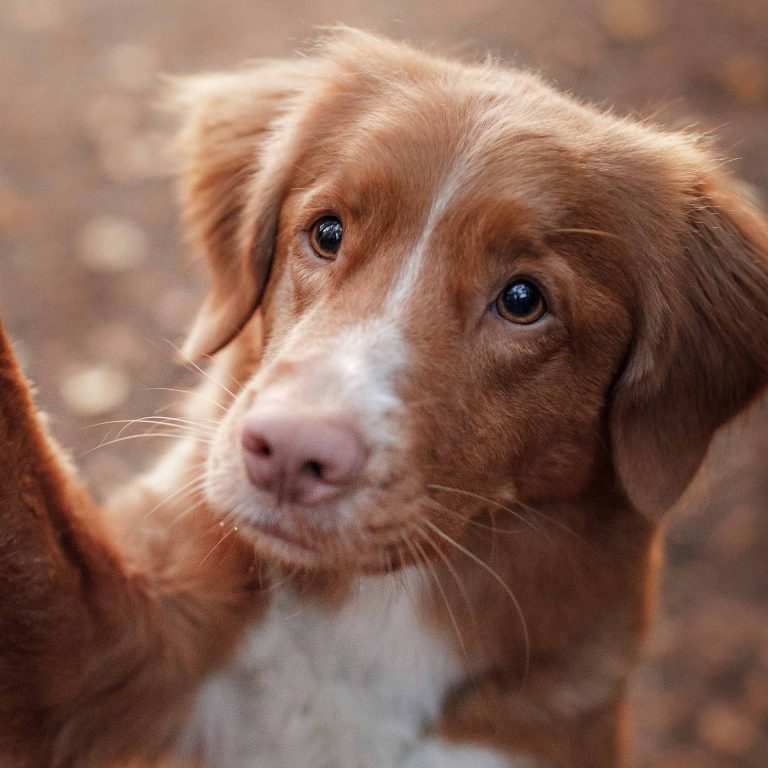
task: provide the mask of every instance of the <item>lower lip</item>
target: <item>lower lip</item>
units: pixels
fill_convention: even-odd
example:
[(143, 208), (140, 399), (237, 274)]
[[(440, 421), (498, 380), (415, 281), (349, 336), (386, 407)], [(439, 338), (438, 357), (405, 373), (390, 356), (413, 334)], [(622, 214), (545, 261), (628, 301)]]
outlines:
[(251, 523), (251, 525), (256, 532), (263, 535), (274, 543), (295, 548), (307, 553), (317, 553), (317, 549), (309, 544), (307, 541), (287, 533), (278, 526), (274, 526), (261, 523)]

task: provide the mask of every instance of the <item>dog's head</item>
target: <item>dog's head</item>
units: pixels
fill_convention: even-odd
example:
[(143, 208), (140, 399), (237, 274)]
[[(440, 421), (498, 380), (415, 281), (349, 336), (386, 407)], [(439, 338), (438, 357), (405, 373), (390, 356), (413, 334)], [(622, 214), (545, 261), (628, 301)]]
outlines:
[(209, 256), (214, 285), (187, 341), (189, 355), (213, 354), (228, 344), (240, 360), (255, 360), (220, 427), (209, 458), (207, 494), (212, 506), (236, 518), (261, 547), (290, 562), (321, 566), (392, 567), (413, 554), (413, 542), (436, 528), (455, 536), (487, 500), (532, 503), (596, 492), (621, 492), (638, 511), (655, 518), (678, 499), (700, 464), (714, 431), (752, 399), (766, 382), (768, 364), (768, 236), (764, 223), (736, 194), (708, 152), (691, 139), (599, 113), (551, 90), (534, 76), (489, 65), (467, 67), (363, 34), (348, 31), (333, 36), (312, 56), (292, 62), (268, 62), (231, 74), (193, 79), (181, 86), (179, 100), (184, 109), (182, 186), (188, 227)]

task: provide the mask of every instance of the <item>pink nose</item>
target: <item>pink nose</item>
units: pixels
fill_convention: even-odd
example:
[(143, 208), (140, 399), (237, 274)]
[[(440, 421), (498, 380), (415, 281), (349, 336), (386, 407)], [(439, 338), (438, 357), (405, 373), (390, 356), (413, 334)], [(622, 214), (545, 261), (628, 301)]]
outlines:
[(279, 504), (284, 501), (305, 504), (316, 504), (327, 500), (348, 488), (361, 472), (366, 461), (366, 451), (362, 439), (354, 428), (345, 423), (324, 418), (298, 415), (282, 409), (265, 410), (257, 407), (245, 419), (242, 431), (242, 441), (246, 471), (251, 482), (256, 488), (271, 493)]

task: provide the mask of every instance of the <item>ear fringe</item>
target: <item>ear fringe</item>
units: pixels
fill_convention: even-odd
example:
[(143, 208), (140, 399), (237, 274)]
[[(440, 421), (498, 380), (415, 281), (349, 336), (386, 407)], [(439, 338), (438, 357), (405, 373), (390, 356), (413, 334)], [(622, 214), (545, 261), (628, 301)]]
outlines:
[(640, 510), (655, 520), (679, 499), (703, 461), (715, 431), (749, 405), (768, 385), (768, 222), (734, 191), (734, 187), (724, 174), (716, 174), (691, 192), (687, 215), (688, 221), (680, 253), (672, 256), (677, 288), (666, 311), (667, 335), (656, 343), (654, 369), (637, 381), (627, 381), (617, 389), (611, 420), (615, 467), (630, 501)]
[[(271, 135), (276, 122), (305, 86), (314, 65), (311, 60), (264, 61), (233, 72), (169, 79), (164, 106), (179, 116), (181, 123), (173, 147), (179, 169), (179, 191), (186, 234), (195, 248), (206, 255), (212, 278), (211, 291), (194, 323), (183, 351), (192, 358), (213, 354), (227, 344), (241, 330), (258, 305), (268, 276), (272, 253), (271, 240), (279, 207), (270, 197), (280, 193), (277, 185), (257, 183), (262, 172), (261, 149)], [(268, 235), (253, 252), (246, 252), (253, 235), (243, 236), (246, 206), (252, 216), (251, 226), (262, 228)], [(250, 198), (261, 195), (255, 204)]]

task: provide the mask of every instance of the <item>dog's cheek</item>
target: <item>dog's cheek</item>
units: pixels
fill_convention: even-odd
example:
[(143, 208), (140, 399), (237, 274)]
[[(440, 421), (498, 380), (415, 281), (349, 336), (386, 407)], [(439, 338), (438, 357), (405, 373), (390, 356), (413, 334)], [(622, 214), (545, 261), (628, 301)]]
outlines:
[(605, 459), (605, 443), (601, 433), (602, 395), (587, 388), (562, 386), (562, 375), (544, 385), (540, 393), (531, 392), (529, 398), (521, 405), (510, 433), (512, 437), (509, 474), (515, 478), (520, 501), (572, 496), (581, 493), (592, 483), (597, 469)]
[[(404, 444), (409, 447), (409, 454), (402, 459), (405, 466), (418, 471), (426, 485), (442, 485), (479, 493), (486, 493), (488, 477), (499, 454), (493, 443), (495, 436), (488, 433), (483, 426), (484, 416), (476, 413), (477, 399), (461, 377), (451, 377), (449, 387), (435, 385), (428, 389), (411, 390), (405, 398), (406, 415), (402, 422), (405, 435)], [(434, 384), (436, 377), (427, 377)], [(473, 407), (467, 407), (467, 403), (473, 403)]]

